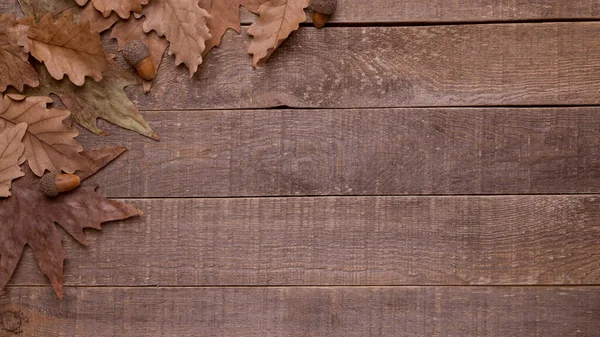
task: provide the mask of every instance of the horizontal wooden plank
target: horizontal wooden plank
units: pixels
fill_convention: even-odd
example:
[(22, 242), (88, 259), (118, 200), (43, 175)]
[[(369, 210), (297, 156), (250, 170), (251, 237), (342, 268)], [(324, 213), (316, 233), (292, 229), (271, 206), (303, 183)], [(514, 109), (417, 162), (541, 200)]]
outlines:
[[(498, 197), (355, 197), (220, 199), (161, 199), (128, 201), (145, 211), (145, 218), (108, 225), (102, 233), (89, 232), (89, 247), (80, 246), (71, 238), (63, 240), (68, 253), (64, 279), (67, 285), (121, 286), (150, 285), (188, 286), (211, 285), (506, 285), (599, 284), (600, 277), (600, 196), (502, 196)], [(10, 284), (33, 285), (47, 284), (28, 250)]]
[(184, 111), (145, 112), (145, 117), (162, 138), (159, 143), (114, 127), (107, 127), (112, 136), (101, 138), (82, 130), (81, 141), (89, 149), (111, 145), (125, 145), (130, 150), (90, 180), (100, 185), (106, 194), (112, 197), (203, 197), (305, 195), (392, 195), (415, 194), (510, 194), (533, 193), (600, 193), (600, 120), (597, 108), (580, 108), (430, 109), (270, 110), (252, 111)]
[[(416, 0), (373, 0), (369, 1), (355, 0), (338, 0), (338, 8), (336, 14), (331, 18), (331, 22), (338, 23), (392, 23), (415, 22), (459, 22), (533, 20), (580, 19), (595, 19), (600, 18), (600, 8), (595, 0), (532, 0), (528, 1), (516, 0), (455, 0), (451, 1), (439, 0), (426, 1)], [(0, 13), (7, 13), (22, 14), (17, 0), (0, 0)], [(243, 8), (241, 14), (243, 23), (248, 24), (255, 21), (255, 17)]]
[(313, 27), (304, 27), (290, 37), (261, 69), (252, 69), (250, 56), (246, 52), (250, 38), (245, 31), (240, 35), (228, 32), (220, 48), (209, 54), (197, 75), (191, 79), (185, 66), (175, 67), (173, 56), (166, 55), (151, 93), (145, 96), (140, 86), (129, 91), (142, 110), (252, 108), (280, 106), (323, 108), (526, 105), (559, 105), (600, 104), (600, 59), (592, 56), (600, 53), (600, 23), (545, 23), (541, 24), (510, 24), (398, 27), (340, 27), (317, 30)]
[(495, 337), (518, 336), (541, 337), (596, 336), (600, 328), (600, 289), (596, 287), (545, 288), (499, 287), (426, 287), (295, 288), (67, 288), (62, 302), (56, 299), (50, 288), (9, 288), (8, 293), (0, 298), (1, 334), (5, 335), (21, 331), (24, 336), (144, 336), (266, 336), (332, 336), (348, 337), (379, 336), (482, 336)]

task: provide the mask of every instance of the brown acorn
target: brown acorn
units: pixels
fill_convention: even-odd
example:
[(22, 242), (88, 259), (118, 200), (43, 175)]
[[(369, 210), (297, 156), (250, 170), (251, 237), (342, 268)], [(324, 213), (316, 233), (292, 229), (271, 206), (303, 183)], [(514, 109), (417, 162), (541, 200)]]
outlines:
[(76, 175), (72, 174), (60, 174), (48, 173), (43, 176), (40, 181), (39, 187), (43, 194), (49, 197), (56, 197), (60, 193), (70, 191), (76, 188), (80, 185), (80, 177)]
[(151, 59), (149, 51), (146, 45), (142, 42), (138, 40), (128, 42), (123, 49), (123, 55), (126, 62), (130, 65), (136, 68), (138, 74), (145, 80), (151, 80), (156, 76), (155, 68)]
[(337, 5), (337, 0), (310, 0), (310, 8), (312, 11), (312, 17), (314, 25), (318, 28), (322, 28), (326, 23), (330, 17), (335, 12)]

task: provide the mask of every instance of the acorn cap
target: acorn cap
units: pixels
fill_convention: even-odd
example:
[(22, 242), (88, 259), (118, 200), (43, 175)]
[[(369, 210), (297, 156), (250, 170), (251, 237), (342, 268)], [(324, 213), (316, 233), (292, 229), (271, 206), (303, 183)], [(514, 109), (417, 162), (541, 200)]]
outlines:
[(53, 173), (46, 173), (41, 179), (39, 185), (39, 187), (43, 194), (49, 197), (54, 197), (58, 196), (58, 192), (56, 188), (55, 178), (55, 174)]
[(123, 55), (126, 62), (132, 66), (136, 66), (143, 60), (150, 56), (149, 50), (146, 45), (142, 42), (138, 40), (134, 40), (127, 43), (123, 48)]
[(337, 0), (310, 0), (310, 8), (313, 12), (317, 12), (323, 14), (330, 15), (334, 13), (336, 9), (337, 5)]

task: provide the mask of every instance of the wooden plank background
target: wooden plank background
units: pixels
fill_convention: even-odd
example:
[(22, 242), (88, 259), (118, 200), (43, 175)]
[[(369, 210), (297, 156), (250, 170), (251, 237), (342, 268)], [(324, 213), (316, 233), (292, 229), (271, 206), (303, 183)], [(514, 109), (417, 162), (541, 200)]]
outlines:
[[(499, 336), (596, 336), (600, 330), (600, 92), (600, 41), (600, 4), (594, 0), (459, 0), (447, 1), (339, 0), (341, 7), (328, 28), (317, 30), (305, 23), (261, 69), (253, 69), (246, 51), (250, 39), (244, 26), (242, 34), (227, 33), (222, 46), (211, 53), (192, 80), (184, 67), (175, 67), (172, 57), (165, 56), (152, 93), (146, 95), (137, 87), (126, 89), (161, 138), (159, 143), (99, 121), (112, 135), (102, 139), (83, 130), (79, 140), (88, 148), (125, 144), (129, 151), (89, 181), (108, 196), (144, 209), (145, 217), (106, 225), (103, 231), (86, 231), (90, 244), (83, 248), (65, 233), (63, 241), (69, 256), (65, 264), (65, 298), (57, 300), (28, 248), (7, 289), (0, 293), (0, 336)], [(22, 15), (16, 0), (0, 0), (0, 12)], [(256, 17), (242, 9), (245, 27)], [(116, 43), (103, 36), (107, 49), (115, 51)]]

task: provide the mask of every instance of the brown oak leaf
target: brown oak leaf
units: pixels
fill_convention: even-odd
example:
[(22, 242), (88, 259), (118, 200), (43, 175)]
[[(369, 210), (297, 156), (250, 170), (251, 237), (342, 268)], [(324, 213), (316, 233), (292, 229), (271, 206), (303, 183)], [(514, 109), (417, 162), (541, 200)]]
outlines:
[(53, 78), (40, 63), (35, 62), (34, 66), (38, 71), (40, 79), (40, 86), (36, 88), (31, 88), (26, 91), (27, 95), (49, 96), (51, 94), (57, 95), (65, 106), (70, 110), (75, 121), (95, 134), (104, 135), (109, 134), (97, 127), (97, 119), (99, 118), (116, 125), (136, 132), (142, 135), (158, 140), (158, 136), (147, 123), (138, 109), (129, 99), (123, 90), (125, 87), (139, 84), (138, 79), (109, 58), (107, 68), (102, 81), (98, 82), (88, 80), (80, 87), (74, 85), (65, 79), (58, 81)]
[(101, 224), (105, 222), (119, 220), (141, 215), (141, 211), (134, 207), (103, 198), (96, 192), (94, 187), (83, 186), (54, 198), (45, 197), (39, 189), (39, 179), (25, 166), (25, 177), (13, 181), (12, 194), (11, 198), (0, 200), (0, 291), (7, 284), (17, 266), (25, 245), (30, 245), (41, 271), (49, 278), (58, 298), (62, 298), (63, 290), (63, 264), (66, 257), (66, 252), (61, 243), (61, 236), (55, 224), (59, 225), (63, 228), (81, 244), (88, 245), (83, 232), (83, 228), (90, 228), (101, 229)]
[(58, 173), (62, 172), (73, 173), (77, 171), (89, 171), (94, 164), (87, 158), (83, 157), (80, 153), (84, 148), (74, 139), (79, 133), (77, 129), (65, 126), (62, 121), (71, 114), (68, 110), (51, 108), (47, 108), (47, 104), (53, 101), (49, 97), (33, 96), (28, 97), (13, 95), (5, 95), (0, 102), (0, 118), (3, 122), (0, 126), (1, 131), (3, 126), (12, 126), (22, 123), (27, 124), (27, 130), (22, 140), (25, 145), (24, 156), (30, 168), (36, 175), (41, 176), (47, 171)]
[(248, 53), (253, 54), (253, 66), (256, 67), (263, 65), (276, 49), (291, 33), (299, 28), (299, 24), (307, 19), (304, 10), (309, 4), (308, 0), (269, 0), (259, 7), (258, 12), (260, 16), (258, 20), (249, 27), (248, 33), (254, 37), (248, 49)]
[(21, 7), (23, 11), (26, 16), (34, 16), (36, 20), (49, 13), (57, 15), (64, 11), (68, 9), (75, 9), (79, 6), (72, 0), (18, 0)]
[(197, 72), (198, 67), (202, 62), (202, 56), (205, 49), (205, 41), (210, 40), (212, 37), (207, 26), (207, 20), (212, 17), (208, 12), (198, 6), (198, 0), (154, 0), (144, 7), (142, 14), (147, 18), (142, 25), (145, 32), (149, 32), (155, 30), (159, 36), (165, 36), (170, 43), (169, 50), (169, 55), (175, 54), (175, 60), (176, 66), (184, 62), (189, 69), (190, 77)]
[(4, 131), (0, 131), (0, 197), (8, 197), (11, 195), (10, 191), (12, 180), (23, 176), (24, 174), (21, 170), (19, 165), (23, 162), (24, 158), (22, 156), (25, 148), (22, 140), (27, 128), (27, 124), (21, 123), (11, 127), (4, 127)]
[[(121, 18), (125, 19), (129, 18), (132, 11), (139, 14), (142, 10), (142, 6), (148, 3), (148, 0), (91, 0), (91, 2), (97, 10), (101, 12), (104, 17), (108, 17), (113, 11), (117, 13)], [(86, 5), (89, 0), (76, 0), (77, 4), (81, 6)]]
[(52, 13), (56, 17), (68, 9), (72, 10), (75, 22), (80, 22), (81, 20), (90, 21), (90, 30), (97, 32), (101, 32), (110, 28), (115, 22), (119, 20), (119, 16), (113, 12), (109, 17), (105, 18), (99, 11), (95, 9), (92, 3), (88, 3), (84, 8), (79, 7), (73, 0), (18, 0), (24, 13), (28, 16), (34, 16), (37, 20), (48, 13)]
[(22, 91), (25, 85), (33, 87), (39, 85), (36, 72), (28, 61), (28, 56), (22, 44), (26, 43), (27, 31), (28, 27), (17, 23), (13, 15), (8, 15), (0, 14), (0, 92), (4, 92), (8, 86), (12, 86), (19, 91)]
[(248, 10), (253, 13), (258, 14), (258, 10), (261, 5), (269, 1), (270, 0), (240, 0), (240, 4)]
[(205, 55), (214, 47), (219, 45), (223, 36), (227, 29), (231, 28), (239, 34), (241, 30), (241, 26), (239, 10), (240, 3), (239, 0), (200, 0), (198, 5), (212, 15), (212, 18), (207, 21), (207, 24), (212, 37), (211, 39), (206, 41), (203, 55)]
[(79, 21), (88, 21), (90, 24), (90, 30), (94, 32), (102, 32), (108, 29), (114, 25), (119, 20), (119, 16), (115, 13), (111, 13), (108, 17), (105, 17), (98, 11), (93, 7), (92, 3), (88, 3), (83, 9), (80, 14)]
[[(145, 33), (142, 28), (145, 18), (138, 19), (131, 17), (127, 20), (122, 20), (117, 23), (111, 32), (111, 38), (117, 39), (119, 51), (123, 49), (124, 45), (131, 41), (140, 40), (148, 47), (152, 61), (156, 71), (158, 70), (164, 53), (168, 45), (168, 41), (163, 37), (158, 36), (156, 32)], [(153, 81), (144, 81), (143, 82), (144, 91), (149, 92)]]
[(66, 74), (73, 83), (79, 86), (84, 85), (86, 75), (99, 82), (102, 78), (102, 72), (107, 68), (107, 60), (101, 42), (99, 33), (90, 31), (90, 23), (86, 21), (74, 23), (72, 11), (68, 10), (56, 22), (54, 16), (49, 13), (42, 17), (38, 23), (32, 24), (29, 28), (26, 50), (30, 51), (32, 56), (44, 63), (50, 74), (56, 79), (62, 79)]

